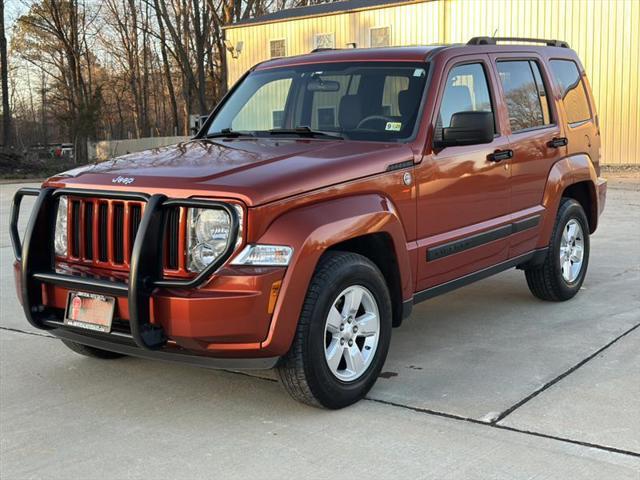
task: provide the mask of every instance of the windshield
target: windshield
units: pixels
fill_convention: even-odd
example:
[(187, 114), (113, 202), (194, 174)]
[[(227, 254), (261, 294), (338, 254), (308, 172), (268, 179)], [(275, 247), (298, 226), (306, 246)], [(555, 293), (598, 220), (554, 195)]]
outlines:
[(426, 81), (427, 65), (423, 63), (391, 62), (379, 62), (318, 64), (254, 71), (239, 85), (217, 113), (209, 127), (207, 135), (214, 136), (229, 134), (272, 135), (280, 134), (343, 138), (372, 141), (405, 141), (413, 136), (417, 117)]

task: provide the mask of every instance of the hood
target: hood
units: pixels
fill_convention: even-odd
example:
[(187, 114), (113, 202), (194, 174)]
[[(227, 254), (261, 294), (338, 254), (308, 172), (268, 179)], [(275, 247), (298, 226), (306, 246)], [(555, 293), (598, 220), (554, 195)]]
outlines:
[(159, 191), (173, 197), (204, 195), (222, 198), (237, 198), (252, 207), (309, 191), (384, 172), (388, 165), (413, 159), (412, 152), (408, 145), (394, 143), (362, 142), (335, 140), (242, 138), (236, 139), (194, 140), (170, 146), (129, 154), (107, 161), (74, 169), (52, 178), (50, 184), (77, 188), (122, 189), (151, 193)]

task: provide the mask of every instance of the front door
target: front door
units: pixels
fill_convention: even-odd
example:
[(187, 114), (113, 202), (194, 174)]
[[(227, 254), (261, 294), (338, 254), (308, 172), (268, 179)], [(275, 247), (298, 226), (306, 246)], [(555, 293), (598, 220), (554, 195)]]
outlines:
[(510, 229), (510, 162), (508, 157), (497, 161), (492, 155), (497, 152), (508, 153), (509, 143), (507, 136), (502, 134), (496, 101), (496, 81), (487, 56), (481, 55), (458, 60), (448, 66), (448, 72), (438, 90), (439, 103), (433, 123), (435, 142), (442, 134), (442, 128), (448, 127), (453, 113), (469, 111), (493, 111), (496, 126), (494, 140), (487, 144), (435, 148), (416, 168), (418, 194), (417, 217), (418, 248), (417, 291), (429, 288), (507, 260), (508, 236)]

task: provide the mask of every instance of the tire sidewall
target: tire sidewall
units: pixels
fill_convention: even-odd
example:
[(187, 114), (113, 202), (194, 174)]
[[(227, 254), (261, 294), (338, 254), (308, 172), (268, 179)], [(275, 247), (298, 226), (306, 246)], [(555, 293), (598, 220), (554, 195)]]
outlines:
[[(391, 332), (391, 303), (388, 290), (381, 272), (372, 264), (363, 262), (349, 263), (343, 265), (335, 275), (335, 281), (322, 291), (318, 297), (312, 310), (312, 319), (310, 323), (305, 348), (306, 354), (305, 368), (307, 376), (312, 380), (309, 384), (314, 395), (324, 405), (329, 408), (340, 408), (355, 402), (364, 396), (376, 381), (384, 363), (389, 347)], [(359, 285), (370, 291), (379, 308), (380, 328), (378, 342), (374, 357), (364, 374), (357, 379), (346, 383), (335, 377), (330, 370), (325, 358), (325, 325), (329, 310), (340, 293), (349, 287)], [(323, 388), (314, 388), (315, 384)]]
[[(579, 203), (574, 200), (569, 200), (563, 204), (559, 214), (557, 227), (554, 232), (554, 236), (551, 248), (551, 253), (553, 260), (553, 269), (555, 280), (563, 298), (569, 298), (574, 296), (581, 287), (585, 279), (588, 267), (590, 250), (589, 225), (586, 215)], [(578, 277), (572, 282), (567, 282), (562, 275), (561, 263), (559, 258), (561, 241), (564, 230), (568, 222), (574, 218), (580, 225), (584, 239), (584, 250), (583, 263)]]

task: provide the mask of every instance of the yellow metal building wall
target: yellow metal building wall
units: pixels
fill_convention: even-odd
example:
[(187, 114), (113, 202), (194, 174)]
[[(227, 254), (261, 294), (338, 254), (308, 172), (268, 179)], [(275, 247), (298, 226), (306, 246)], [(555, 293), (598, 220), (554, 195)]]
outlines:
[(360, 47), (369, 47), (369, 28), (391, 26), (391, 44), (398, 45), (465, 42), (474, 36), (511, 36), (553, 38), (567, 41), (577, 52), (587, 72), (597, 105), (603, 139), (603, 164), (640, 164), (640, 0), (434, 0), (382, 8), (227, 29), (226, 34), (231, 43), (244, 42), (244, 50), (237, 60), (228, 55), (229, 79), (231, 84), (251, 66), (269, 57), (269, 41), (284, 38), (287, 42), (287, 56), (308, 53), (313, 47), (314, 33), (335, 33), (335, 47), (343, 47), (350, 42), (355, 42)]

